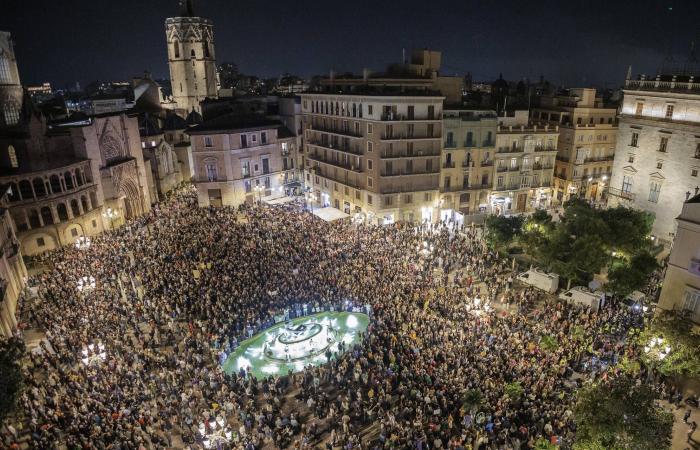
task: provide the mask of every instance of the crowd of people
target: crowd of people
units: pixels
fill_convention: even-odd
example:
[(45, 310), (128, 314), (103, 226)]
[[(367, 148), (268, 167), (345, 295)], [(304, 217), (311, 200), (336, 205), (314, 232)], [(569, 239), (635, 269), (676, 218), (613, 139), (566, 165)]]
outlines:
[[(529, 449), (540, 439), (567, 445), (576, 433), (572, 415), (575, 380), (573, 370), (591, 345), (606, 345), (596, 333), (603, 325), (624, 326), (628, 312), (612, 304), (598, 313), (543, 299), (534, 290), (514, 288), (512, 262), (489, 250), (476, 229), (426, 225), (397, 224), (383, 227), (323, 221), (294, 205), (284, 207), (198, 208), (191, 188), (182, 189), (146, 216), (93, 240), (88, 248), (65, 247), (46, 256), (46, 270), (32, 280), (39, 296), (27, 302), (28, 325), (45, 329), (45, 340), (30, 356), (20, 409), (24, 422), (5, 437), (8, 444), (20, 433), (29, 433), (32, 448), (104, 449), (227, 448), (248, 450), (271, 449)], [(246, 371), (224, 374), (219, 360), (241, 341), (299, 303), (325, 306), (345, 302), (371, 306), (372, 319), (362, 342), (320, 366), (309, 366), (300, 372), (257, 379)], [(603, 349), (611, 359), (626, 349), (613, 343)]]

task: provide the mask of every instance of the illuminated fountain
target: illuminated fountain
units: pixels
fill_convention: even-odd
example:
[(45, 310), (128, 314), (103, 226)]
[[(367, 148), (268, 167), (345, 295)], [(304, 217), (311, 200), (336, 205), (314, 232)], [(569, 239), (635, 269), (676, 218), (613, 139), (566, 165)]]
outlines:
[(344, 349), (350, 348), (354, 344), (360, 342), (360, 333), (366, 329), (370, 319), (364, 313), (328, 312), (300, 318), (273, 326), (246, 341), (230, 355), (224, 364), (224, 370), (230, 373), (251, 369), (256, 376), (264, 376), (277, 374), (286, 375), (288, 371), (297, 372), (309, 365), (318, 365), (327, 362), (329, 356), (340, 353)]

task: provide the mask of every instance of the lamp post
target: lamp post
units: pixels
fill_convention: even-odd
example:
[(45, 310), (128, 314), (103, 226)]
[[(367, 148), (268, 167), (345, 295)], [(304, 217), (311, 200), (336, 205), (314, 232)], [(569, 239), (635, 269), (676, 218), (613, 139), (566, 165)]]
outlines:
[[(654, 337), (650, 340), (649, 344), (644, 347), (644, 351), (649, 357), (652, 362), (652, 370), (656, 370), (657, 363), (663, 361), (669, 354), (672, 348), (666, 343), (662, 337)], [(648, 374), (648, 379), (651, 379), (651, 373)]]
[(75, 245), (78, 250), (85, 250), (89, 248), (91, 243), (90, 238), (86, 236), (81, 236), (76, 240)]
[(207, 449), (212, 448), (217, 448), (215, 449), (220, 450), (231, 441), (232, 434), (222, 416), (217, 416), (216, 418), (212, 418), (207, 422), (200, 423), (198, 430), (202, 438), (202, 442)]
[(318, 198), (317, 197), (315, 193), (307, 193), (306, 198), (307, 198), (307, 202), (310, 206), (311, 212), (313, 215), (313, 202), (317, 201)]
[(118, 217), (118, 212), (109, 207), (102, 213), (103, 217), (104, 217), (110, 220), (110, 229), (112, 230), (114, 229), (113, 224), (114, 219)]
[(90, 344), (84, 347), (81, 352), (82, 355), (81, 360), (86, 366), (95, 365), (100, 363), (106, 359), (106, 354), (104, 345), (100, 341), (96, 344)]
[(254, 188), (258, 195), (258, 203), (261, 204), (262, 202), (262, 191), (265, 189), (264, 186), (260, 185), (256, 185)]

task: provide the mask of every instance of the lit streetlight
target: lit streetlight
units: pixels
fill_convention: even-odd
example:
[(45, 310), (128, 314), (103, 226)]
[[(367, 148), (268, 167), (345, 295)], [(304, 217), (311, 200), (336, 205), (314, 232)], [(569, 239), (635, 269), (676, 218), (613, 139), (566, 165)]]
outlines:
[(80, 250), (85, 250), (89, 248), (91, 243), (90, 238), (86, 236), (81, 236), (76, 240), (75, 244), (76, 248)]
[(311, 213), (313, 214), (313, 202), (316, 202), (318, 199), (317, 195), (314, 193), (307, 193), (306, 196), (307, 203), (309, 204), (311, 209)]
[(230, 442), (233, 433), (231, 432), (222, 416), (217, 416), (216, 418), (212, 418), (207, 422), (200, 423), (198, 430), (202, 438), (202, 442), (207, 449), (212, 448), (216, 448), (217, 450), (221, 450), (223, 446)]
[(110, 220), (110, 229), (114, 230), (113, 229), (113, 222), (118, 216), (118, 212), (109, 207), (102, 213), (103, 217), (104, 217)]
[(254, 188), (255, 191), (258, 195), (258, 201), (260, 205), (262, 202), (262, 193), (265, 189), (266, 188), (262, 185), (256, 185)]

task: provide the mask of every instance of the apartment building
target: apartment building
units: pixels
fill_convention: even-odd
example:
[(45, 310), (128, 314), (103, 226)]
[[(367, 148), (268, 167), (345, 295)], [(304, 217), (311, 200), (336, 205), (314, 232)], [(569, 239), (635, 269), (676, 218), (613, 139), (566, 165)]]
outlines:
[(192, 150), (194, 173), (194, 181), (198, 194), (198, 205), (203, 206), (235, 206), (256, 201), (262, 201), (267, 197), (275, 195), (280, 196), (285, 194), (288, 185), (298, 181), (295, 176), (296, 146), (296, 137), (278, 121), (259, 116), (244, 116), (236, 114), (228, 114), (204, 122), (187, 130)]
[(512, 117), (499, 117), (496, 135), (496, 150), (494, 154), (494, 169), (493, 184), (490, 199), (490, 211), (495, 214), (501, 214), (513, 212), (520, 213), (550, 206), (552, 199), (554, 171), (559, 133), (559, 125), (539, 125), (529, 122), (528, 111), (516, 111)]
[(316, 206), (331, 206), (373, 223), (386, 224), (396, 221), (432, 221), (438, 218), (438, 194), (442, 137), (442, 104), (444, 98), (438, 93), (425, 89), (390, 89), (388, 94), (379, 85), (368, 88), (357, 86), (344, 93), (331, 88), (326, 92), (301, 93), (304, 138), (305, 182)]
[(450, 109), (443, 112), (444, 144), (441, 160), (440, 187), (440, 220), (472, 221), (489, 212), (490, 192), (493, 185), (493, 167), (496, 141), (497, 123), (496, 112), (486, 110), (468, 110)]
[(688, 311), (689, 318), (700, 325), (700, 195), (696, 195), (683, 203), (680, 215), (677, 218), (677, 227), (659, 300), (659, 308), (666, 310)]
[(684, 202), (700, 184), (698, 174), (700, 167), (700, 68), (695, 71), (680, 71), (680, 75), (659, 75), (649, 80), (643, 75), (635, 80), (628, 74), (623, 91), (624, 98), (619, 118), (620, 122), (611, 188), (610, 205), (622, 204), (645, 210), (655, 215), (652, 233), (661, 240), (668, 243), (672, 241), (676, 228), (676, 218), (681, 212)]
[(569, 89), (565, 94), (541, 97), (540, 106), (533, 108), (532, 119), (541, 123), (559, 126), (559, 139), (554, 182), (554, 199), (558, 204), (566, 201), (573, 195), (595, 202), (604, 202), (607, 197), (607, 190), (610, 180), (615, 151), (617, 132), (616, 108), (606, 106), (596, 94), (596, 90), (588, 88)]

